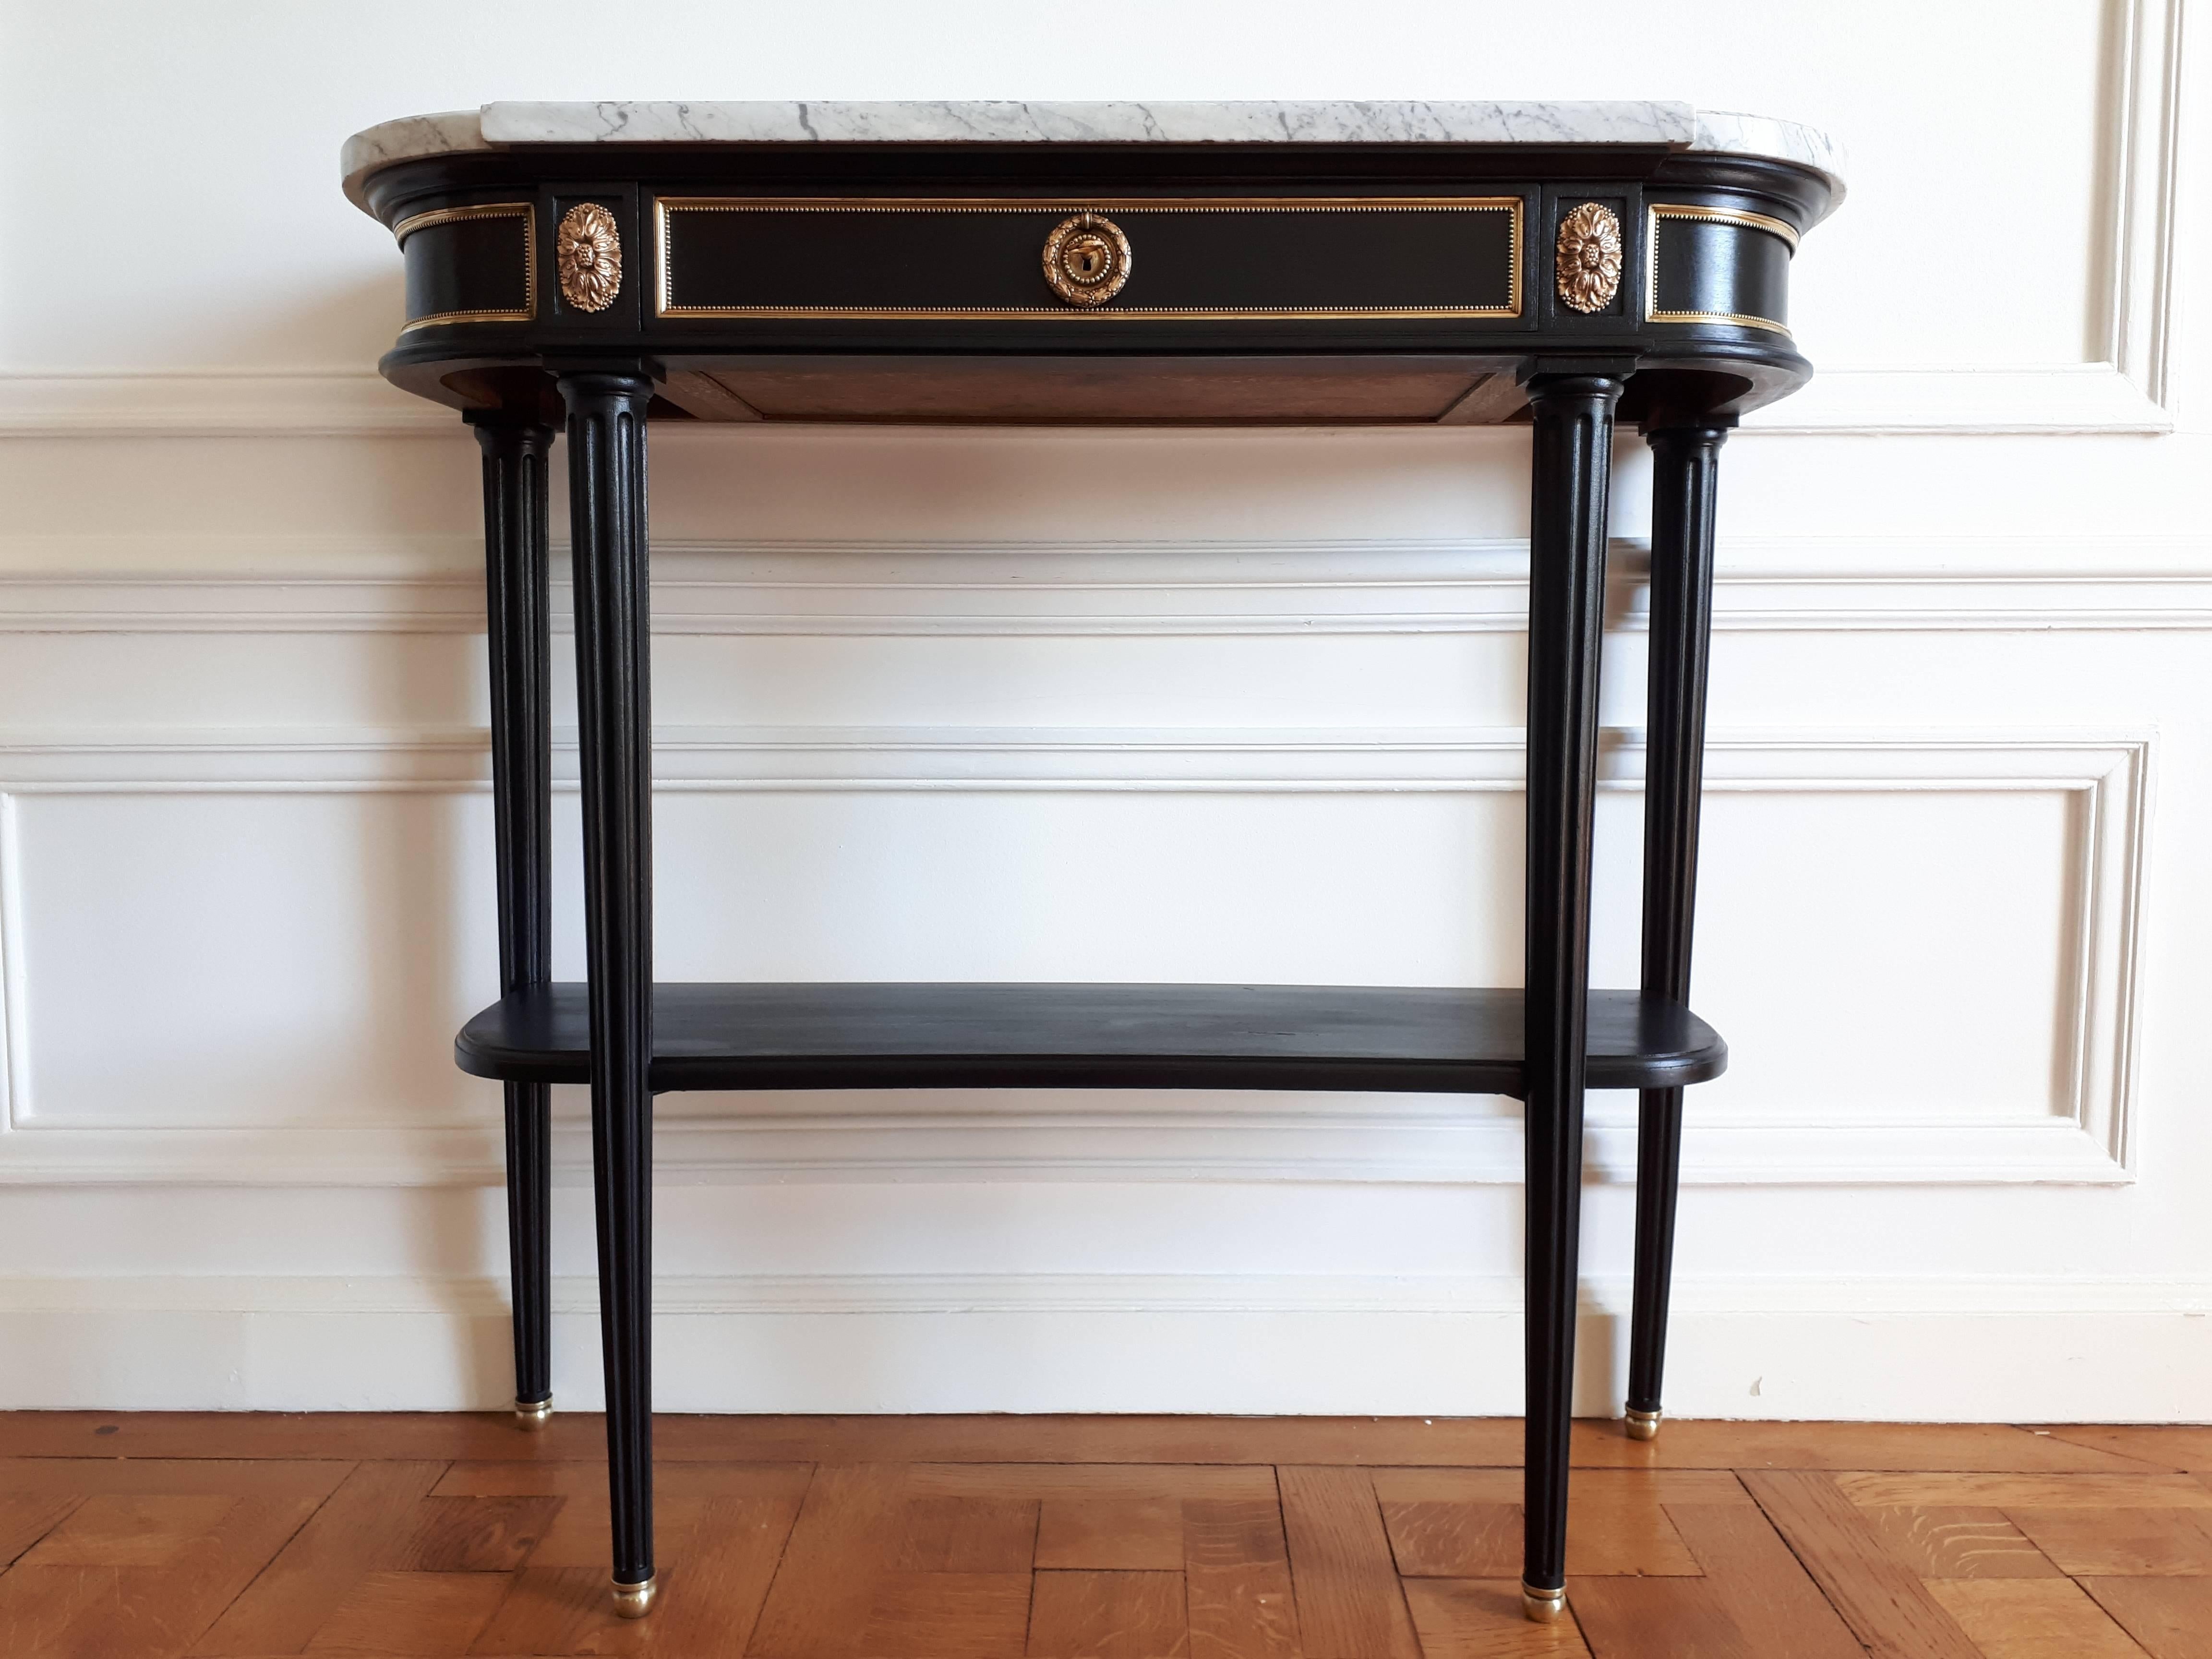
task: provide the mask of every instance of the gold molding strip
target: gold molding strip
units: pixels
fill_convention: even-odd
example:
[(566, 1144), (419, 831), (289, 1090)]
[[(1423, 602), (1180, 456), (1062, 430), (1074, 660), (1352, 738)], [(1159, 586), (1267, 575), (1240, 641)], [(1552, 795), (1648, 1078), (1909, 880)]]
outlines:
[(1684, 204), (1650, 204), (1648, 212), (1655, 221), (1661, 218), (1677, 218), (1735, 225), (1767, 233), (1782, 239), (1794, 255), (1800, 244), (1800, 232), (1783, 220), (1751, 211)]
[(1793, 256), (1799, 245), (1799, 232), (1782, 220), (1749, 211), (1682, 204), (1650, 204), (1647, 205), (1645, 320), (1651, 323), (1721, 325), (1755, 328), (1778, 333), (1787, 338), (1794, 338), (1788, 325), (1773, 319), (1745, 314), (1660, 310), (1658, 303), (1659, 241), (1662, 221), (1670, 218), (1723, 224), (1759, 231), (1779, 238)]
[[(1077, 204), (1036, 198), (655, 198), (656, 243), (655, 316), (678, 319), (750, 319), (807, 318), (868, 319), (983, 318), (1018, 320), (1066, 320), (1077, 319), (1314, 319), (1483, 318), (1518, 319), (1523, 311), (1523, 198), (1508, 197), (1261, 198), (1186, 198), (1095, 200)], [(1013, 213), (1065, 216), (1073, 213), (1334, 211), (1349, 212), (1408, 210), (1504, 212), (1510, 216), (1510, 304), (1504, 307), (1294, 308), (1291, 307), (690, 307), (671, 302), (669, 247), (672, 212), (895, 212)]]
[(463, 206), (423, 212), (404, 220), (392, 227), (396, 241), (404, 248), (407, 238), (416, 231), (449, 223), (480, 218), (520, 218), (524, 222), (526, 307), (519, 310), (488, 310), (435, 313), (406, 322), (398, 331), (403, 334), (426, 326), (483, 323), (528, 323), (537, 316), (537, 290), (535, 208), (530, 201)]

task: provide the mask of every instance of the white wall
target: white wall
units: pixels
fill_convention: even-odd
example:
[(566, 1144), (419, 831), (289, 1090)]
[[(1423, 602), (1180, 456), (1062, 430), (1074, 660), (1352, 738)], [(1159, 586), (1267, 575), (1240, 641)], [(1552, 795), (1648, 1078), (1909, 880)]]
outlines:
[[(1662, 96), (1811, 120), (1853, 148), (1852, 198), (1800, 255), (1796, 314), (1822, 379), (1727, 452), (1698, 1003), (1730, 1038), (1735, 1070), (1692, 1097), (1669, 1407), (1693, 1415), (2115, 1419), (2212, 1413), (2212, 1127), (2200, 1054), (2212, 908), (2212, 538), (2204, 526), (2212, 337), (2183, 332), (2204, 282), (2203, 56), (2177, 68), (2182, 0), (1635, 3), (1121, 4), (1109, 29), (1040, 5), (167, 4), (14, 3), (0, 70), (0, 931), (7, 1098), (0, 1156), (0, 1405), (480, 1407), (507, 1397), (495, 1090), (450, 1069), (450, 1032), (493, 986), (474, 445), (367, 373), (400, 311), (391, 240), (337, 194), (337, 143), (378, 118), (513, 96)], [(1524, 434), (1488, 431), (1109, 434), (776, 429), (664, 431), (654, 445), (661, 963), (667, 976), (1193, 978), (1480, 983), (1517, 973)], [(1518, 1402), (1518, 1122), (1510, 1103), (1412, 1097), (920, 1093), (670, 1098), (661, 1112), (659, 1398), (673, 1408), (1514, 1411)], [(1642, 653), (1632, 556), (1607, 661), (1600, 976), (1632, 981)], [(1584, 1405), (1617, 1407), (1632, 1206), (1632, 1098), (1593, 1103)], [(580, 1100), (562, 1097), (556, 1389), (572, 1405), (598, 1397)], [(1632, 440), (1619, 461), (1616, 530), (1641, 535), (1649, 469)], [(574, 823), (565, 819), (556, 957), (578, 960)]]

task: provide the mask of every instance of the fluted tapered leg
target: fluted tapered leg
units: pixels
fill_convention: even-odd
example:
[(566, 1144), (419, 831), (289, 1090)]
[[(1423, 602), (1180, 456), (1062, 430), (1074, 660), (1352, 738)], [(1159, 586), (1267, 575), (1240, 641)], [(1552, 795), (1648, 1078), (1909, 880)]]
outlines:
[(1538, 374), (1528, 384), (1534, 421), (1528, 725), (1526, 1012), (1527, 1272), (1524, 1608), (1534, 1618), (1556, 1617), (1562, 1609), (1574, 1348), (1589, 969), (1589, 891), (1613, 413), (1623, 385), (1607, 374)]
[[(1654, 463), (1644, 879), (1642, 987), (1645, 993), (1686, 1002), (1689, 991), (1697, 869), (1719, 454), (1731, 422), (1707, 420), (1648, 428)], [(1635, 1261), (1627, 1401), (1629, 1433), (1639, 1438), (1656, 1437), (1659, 1425), (1680, 1169), (1683, 1091), (1679, 1088), (1645, 1090), (1640, 1095)]]
[[(550, 661), (548, 605), (548, 468), (554, 433), (537, 421), (492, 414), (472, 421), (483, 454), (487, 580), (487, 612), (501, 994), (510, 994), (550, 978)], [(549, 1091), (544, 1085), (505, 1085), (507, 1177), (514, 1357), (514, 1401), (519, 1421), (536, 1428), (550, 1414)]]
[(646, 416), (653, 384), (645, 374), (587, 371), (560, 377), (568, 427), (579, 707), (593, 1152), (615, 1585), (617, 1611), (644, 1612), (653, 1573), (651, 1428), (651, 1100), (648, 1077), (653, 1041), (651, 902), (650, 738), (646, 442)]

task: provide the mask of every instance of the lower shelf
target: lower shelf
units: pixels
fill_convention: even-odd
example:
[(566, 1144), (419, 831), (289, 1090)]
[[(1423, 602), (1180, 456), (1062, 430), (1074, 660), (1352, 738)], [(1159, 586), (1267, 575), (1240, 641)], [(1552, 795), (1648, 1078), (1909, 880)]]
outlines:
[[(650, 1079), (655, 1091), (945, 1087), (1161, 1088), (1521, 1093), (1524, 1000), (1520, 990), (1190, 984), (829, 983), (661, 983), (654, 987), (655, 1048)], [(1612, 1089), (1678, 1086), (1708, 1080), (1725, 1069), (1726, 1047), (1715, 1030), (1680, 1004), (1632, 991), (1592, 991), (1589, 1005), (1589, 1086)], [(586, 988), (559, 982), (513, 994), (470, 1020), (455, 1042), (459, 1066), (473, 1075), (514, 1082), (582, 1084), (590, 1080)]]

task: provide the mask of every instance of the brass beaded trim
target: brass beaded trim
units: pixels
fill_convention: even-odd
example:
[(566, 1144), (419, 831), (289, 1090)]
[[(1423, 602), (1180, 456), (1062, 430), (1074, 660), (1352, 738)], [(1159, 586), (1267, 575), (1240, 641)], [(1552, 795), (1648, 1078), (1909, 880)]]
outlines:
[(404, 249), (406, 239), (415, 232), (441, 225), (478, 218), (520, 217), (524, 221), (526, 307), (517, 310), (488, 310), (436, 313), (406, 322), (398, 331), (403, 334), (426, 326), (483, 323), (525, 323), (535, 320), (537, 292), (535, 204), (525, 201), (455, 207), (428, 211), (402, 220), (392, 227), (396, 242)]
[(1800, 243), (1799, 233), (1783, 220), (1750, 211), (1683, 204), (1650, 204), (1647, 209), (1645, 320), (1655, 323), (1724, 325), (1759, 329), (1794, 337), (1788, 325), (1773, 319), (1744, 314), (1664, 311), (1658, 308), (1658, 244), (1662, 221), (1671, 218), (1729, 225), (1755, 230), (1779, 238), (1793, 256)]

